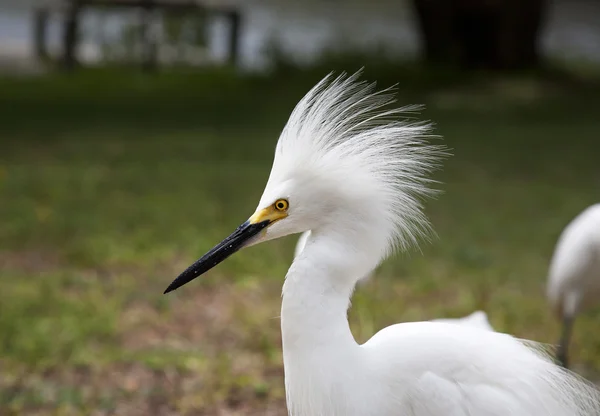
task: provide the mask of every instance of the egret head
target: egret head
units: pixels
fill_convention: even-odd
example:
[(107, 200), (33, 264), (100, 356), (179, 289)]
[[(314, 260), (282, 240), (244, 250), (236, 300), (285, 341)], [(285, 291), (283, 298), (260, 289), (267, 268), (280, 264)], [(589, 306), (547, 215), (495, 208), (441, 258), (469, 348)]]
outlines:
[(334, 79), (330, 75), (317, 84), (296, 106), (282, 132), (276, 147), (274, 161), (267, 184), (254, 214), (233, 233), (186, 270), (167, 287), (166, 293), (179, 287), (210, 269), (241, 248), (291, 234), (312, 230), (316, 234), (327, 232), (346, 240), (354, 238), (365, 243), (378, 261), (397, 245), (406, 248), (431, 230), (423, 212), (421, 200), (432, 193), (429, 175), (444, 154), (444, 147), (427, 144), (431, 125), (424, 122), (398, 121), (399, 115), (417, 110), (415, 106), (396, 109), (386, 107), (395, 101), (389, 90), (375, 92), (375, 85), (357, 81), (360, 72), (348, 77), (342, 75)]

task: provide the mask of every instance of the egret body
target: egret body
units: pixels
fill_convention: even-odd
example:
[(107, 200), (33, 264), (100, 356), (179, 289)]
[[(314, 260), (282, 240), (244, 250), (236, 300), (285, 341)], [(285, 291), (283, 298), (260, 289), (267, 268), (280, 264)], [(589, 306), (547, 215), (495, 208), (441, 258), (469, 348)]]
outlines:
[(462, 325), (434, 322), (403, 323), (384, 328), (364, 344), (358, 344), (351, 333), (347, 317), (350, 299), (357, 281), (370, 272), (397, 247), (406, 249), (428, 233), (429, 227), (420, 200), (431, 194), (429, 174), (437, 166), (444, 149), (428, 144), (430, 126), (426, 123), (396, 121), (402, 111), (416, 109), (387, 109), (394, 97), (388, 91), (374, 92), (374, 86), (360, 82), (354, 77), (325, 78), (296, 105), (278, 141), (271, 173), (255, 213), (234, 232), (175, 279), (165, 292), (173, 290), (199, 276), (242, 247), (311, 229), (311, 236), (287, 273), (282, 293), (281, 324), (288, 414), (295, 416), (540, 416), (599, 415), (600, 407), (597, 391), (526, 344), (508, 335)]
[(556, 246), (550, 266), (547, 287), (547, 297), (552, 307), (561, 320), (563, 328), (557, 353), (557, 359), (566, 368), (568, 364), (568, 346), (575, 317), (584, 310), (594, 305), (600, 304), (600, 204), (596, 204), (589, 207), (577, 216), (563, 231)]

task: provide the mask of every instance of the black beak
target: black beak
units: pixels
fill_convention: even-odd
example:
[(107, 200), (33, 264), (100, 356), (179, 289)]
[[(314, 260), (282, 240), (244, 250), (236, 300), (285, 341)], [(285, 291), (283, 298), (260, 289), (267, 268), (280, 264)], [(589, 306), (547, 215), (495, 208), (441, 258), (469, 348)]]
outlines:
[(236, 229), (231, 235), (226, 238), (184, 271), (170, 284), (164, 292), (164, 294), (168, 293), (188, 283), (211, 269), (242, 248), (254, 237), (261, 231), (269, 225), (271, 221), (268, 220), (253, 224), (247, 221)]

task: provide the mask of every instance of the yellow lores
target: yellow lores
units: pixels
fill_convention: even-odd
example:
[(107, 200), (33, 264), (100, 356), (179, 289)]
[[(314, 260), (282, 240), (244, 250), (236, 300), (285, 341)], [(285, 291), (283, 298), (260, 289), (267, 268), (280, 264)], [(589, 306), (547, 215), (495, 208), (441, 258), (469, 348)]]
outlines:
[(278, 199), (274, 204), (254, 213), (249, 219), (250, 224), (256, 224), (265, 221), (269, 221), (269, 225), (279, 220), (287, 217), (287, 211), (289, 207), (289, 202), (285, 199)]

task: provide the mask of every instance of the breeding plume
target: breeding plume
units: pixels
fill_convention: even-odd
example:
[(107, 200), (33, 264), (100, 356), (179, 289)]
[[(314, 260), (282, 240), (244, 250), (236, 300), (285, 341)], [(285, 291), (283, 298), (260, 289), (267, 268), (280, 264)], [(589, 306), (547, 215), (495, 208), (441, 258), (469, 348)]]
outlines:
[(547, 296), (550, 303), (562, 323), (563, 328), (556, 357), (566, 368), (568, 364), (568, 346), (575, 317), (586, 308), (600, 304), (600, 203), (589, 207), (577, 216), (563, 231), (558, 241), (550, 266), (547, 289)]
[(489, 322), (486, 312), (478, 310), (464, 317), (460, 318), (443, 318), (431, 320), (434, 322), (448, 323), (455, 324), (471, 326), (477, 328), (490, 331), (495, 331)]
[(598, 391), (555, 364), (537, 349), (510, 336), (467, 326), (433, 322), (403, 323), (384, 328), (361, 346), (353, 338), (346, 316), (356, 282), (370, 272), (396, 248), (407, 249), (430, 231), (420, 200), (431, 194), (429, 174), (436, 167), (443, 152), (441, 148), (428, 144), (430, 124), (398, 120), (402, 113), (416, 108), (388, 109), (394, 98), (389, 91), (375, 92), (374, 86), (343, 75), (335, 79), (327, 77), (312, 89), (296, 106), (278, 141), (271, 173), (255, 212), (235, 231), (175, 279), (165, 292), (172, 291), (209, 270), (242, 247), (311, 229), (311, 237), (288, 271), (283, 287), (281, 323), (288, 414), (295, 416), (526, 416), (599, 415)]

